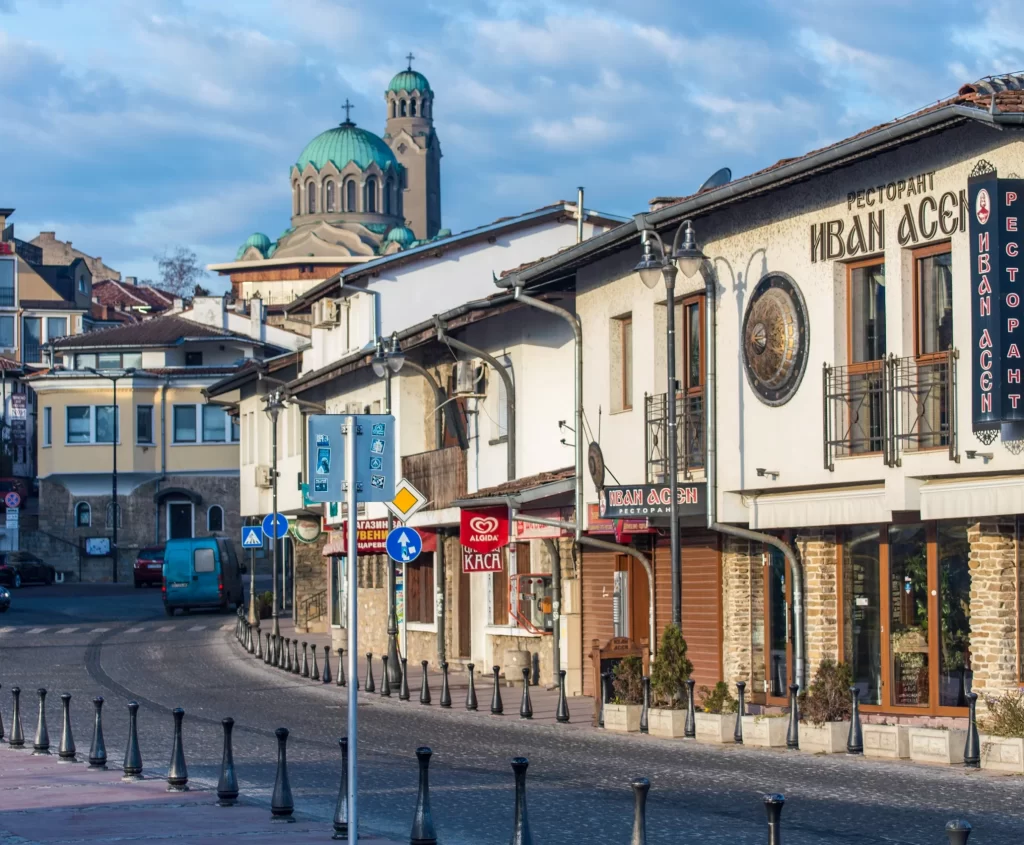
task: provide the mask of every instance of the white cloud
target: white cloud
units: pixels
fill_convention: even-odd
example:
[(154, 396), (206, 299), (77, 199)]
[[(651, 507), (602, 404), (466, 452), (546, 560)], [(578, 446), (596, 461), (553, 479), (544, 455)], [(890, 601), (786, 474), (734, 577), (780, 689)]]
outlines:
[(582, 151), (591, 147), (596, 143), (607, 143), (615, 139), (621, 132), (621, 125), (612, 123), (602, 118), (591, 115), (577, 115), (567, 119), (547, 121), (535, 120), (530, 125), (529, 134), (551, 146), (562, 147), (577, 147)]
[(821, 115), (819, 110), (808, 102), (792, 97), (784, 97), (778, 102), (747, 100), (699, 95), (694, 97), (694, 103), (708, 114), (703, 124), (705, 138), (722, 148), (754, 154), (765, 146), (766, 141), (782, 136), (812, 130), (820, 124)]

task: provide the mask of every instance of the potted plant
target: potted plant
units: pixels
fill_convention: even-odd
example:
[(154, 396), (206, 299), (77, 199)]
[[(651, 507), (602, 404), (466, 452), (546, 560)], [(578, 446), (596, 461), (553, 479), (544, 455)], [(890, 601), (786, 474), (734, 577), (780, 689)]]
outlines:
[(909, 759), (910, 755), (909, 744), (909, 725), (867, 722), (862, 725), (862, 731), (864, 751), (864, 756), (887, 759)]
[(273, 597), (272, 592), (267, 591), (257, 595), (258, 619), (266, 619), (272, 617)]
[(623, 658), (613, 669), (613, 691), (612, 702), (604, 704), (604, 725), (607, 730), (626, 732), (639, 732), (643, 695), (643, 667), (641, 659), (635, 655)]
[(651, 687), (654, 704), (648, 712), (648, 730), (651, 735), (672, 738), (683, 737), (685, 729), (686, 709), (686, 683), (692, 671), (692, 663), (687, 657), (687, 646), (680, 629), (672, 624), (664, 629), (658, 652), (653, 662), (651, 677)]
[(839, 753), (845, 751), (850, 729), (852, 671), (847, 664), (825, 659), (820, 663), (814, 679), (808, 691), (800, 696), (800, 710), (804, 723), (800, 729), (800, 749), (813, 753)]
[(720, 680), (711, 691), (706, 685), (699, 688), (701, 698), (700, 709), (695, 711), (696, 740), (705, 742), (722, 743), (734, 741), (735, 715), (738, 705), (737, 701), (732, 697), (728, 685)]
[(761, 747), (785, 747), (788, 722), (787, 714), (780, 712), (774, 712), (755, 715), (744, 715), (742, 719), (743, 743), (748, 746)]
[(944, 765), (962, 764), (967, 731), (963, 729), (952, 729), (943, 727), (935, 728), (911, 726), (908, 731), (909, 758), (915, 762), (930, 763)]
[(999, 697), (985, 697), (988, 714), (981, 722), (981, 768), (1024, 775), (1024, 693), (1019, 690), (1005, 693)]

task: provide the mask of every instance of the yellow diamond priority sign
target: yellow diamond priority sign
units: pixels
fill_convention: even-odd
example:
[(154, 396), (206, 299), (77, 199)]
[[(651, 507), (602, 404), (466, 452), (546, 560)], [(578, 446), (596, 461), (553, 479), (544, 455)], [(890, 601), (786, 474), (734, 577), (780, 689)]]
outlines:
[(407, 480), (403, 478), (396, 484), (396, 493), (393, 499), (385, 504), (389, 509), (399, 520), (406, 522), (417, 512), (428, 504), (428, 499)]

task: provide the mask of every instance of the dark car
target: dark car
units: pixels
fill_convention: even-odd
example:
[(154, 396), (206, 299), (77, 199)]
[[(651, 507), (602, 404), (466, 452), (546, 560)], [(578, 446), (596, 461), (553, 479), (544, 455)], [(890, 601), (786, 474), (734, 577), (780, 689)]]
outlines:
[(19, 551), (0, 553), (0, 584), (14, 588), (19, 588), (25, 584), (34, 583), (50, 585), (55, 582), (56, 577), (55, 568), (30, 553)]
[(6, 612), (10, 606), (11, 598), (10, 593), (6, 588), (0, 587), (0, 613)]
[(135, 564), (133, 574), (135, 587), (140, 588), (146, 585), (160, 586), (162, 582), (164, 551), (163, 545), (140, 548)]

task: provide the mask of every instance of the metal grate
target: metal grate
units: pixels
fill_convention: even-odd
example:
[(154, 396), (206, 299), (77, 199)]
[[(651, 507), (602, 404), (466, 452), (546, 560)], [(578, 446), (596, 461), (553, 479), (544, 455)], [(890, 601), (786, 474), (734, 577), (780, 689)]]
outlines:
[(825, 469), (834, 471), (834, 458), (875, 453), (881, 453), (889, 464), (887, 381), (887, 362), (879, 361), (865, 364), (832, 367), (825, 365), (823, 375)]
[(891, 367), (893, 398), (893, 433), (897, 465), (900, 453), (947, 448), (950, 460), (957, 461), (955, 363), (957, 356), (956, 350), (951, 350), (938, 357), (931, 358), (925, 362), (919, 362), (912, 358), (892, 358), (886, 363)]
[[(676, 396), (677, 432), (677, 480), (689, 480), (694, 470), (703, 468), (705, 464), (704, 399), (703, 393)], [(664, 483), (669, 479), (668, 443), (667, 394), (645, 395), (646, 463), (647, 483)]]

